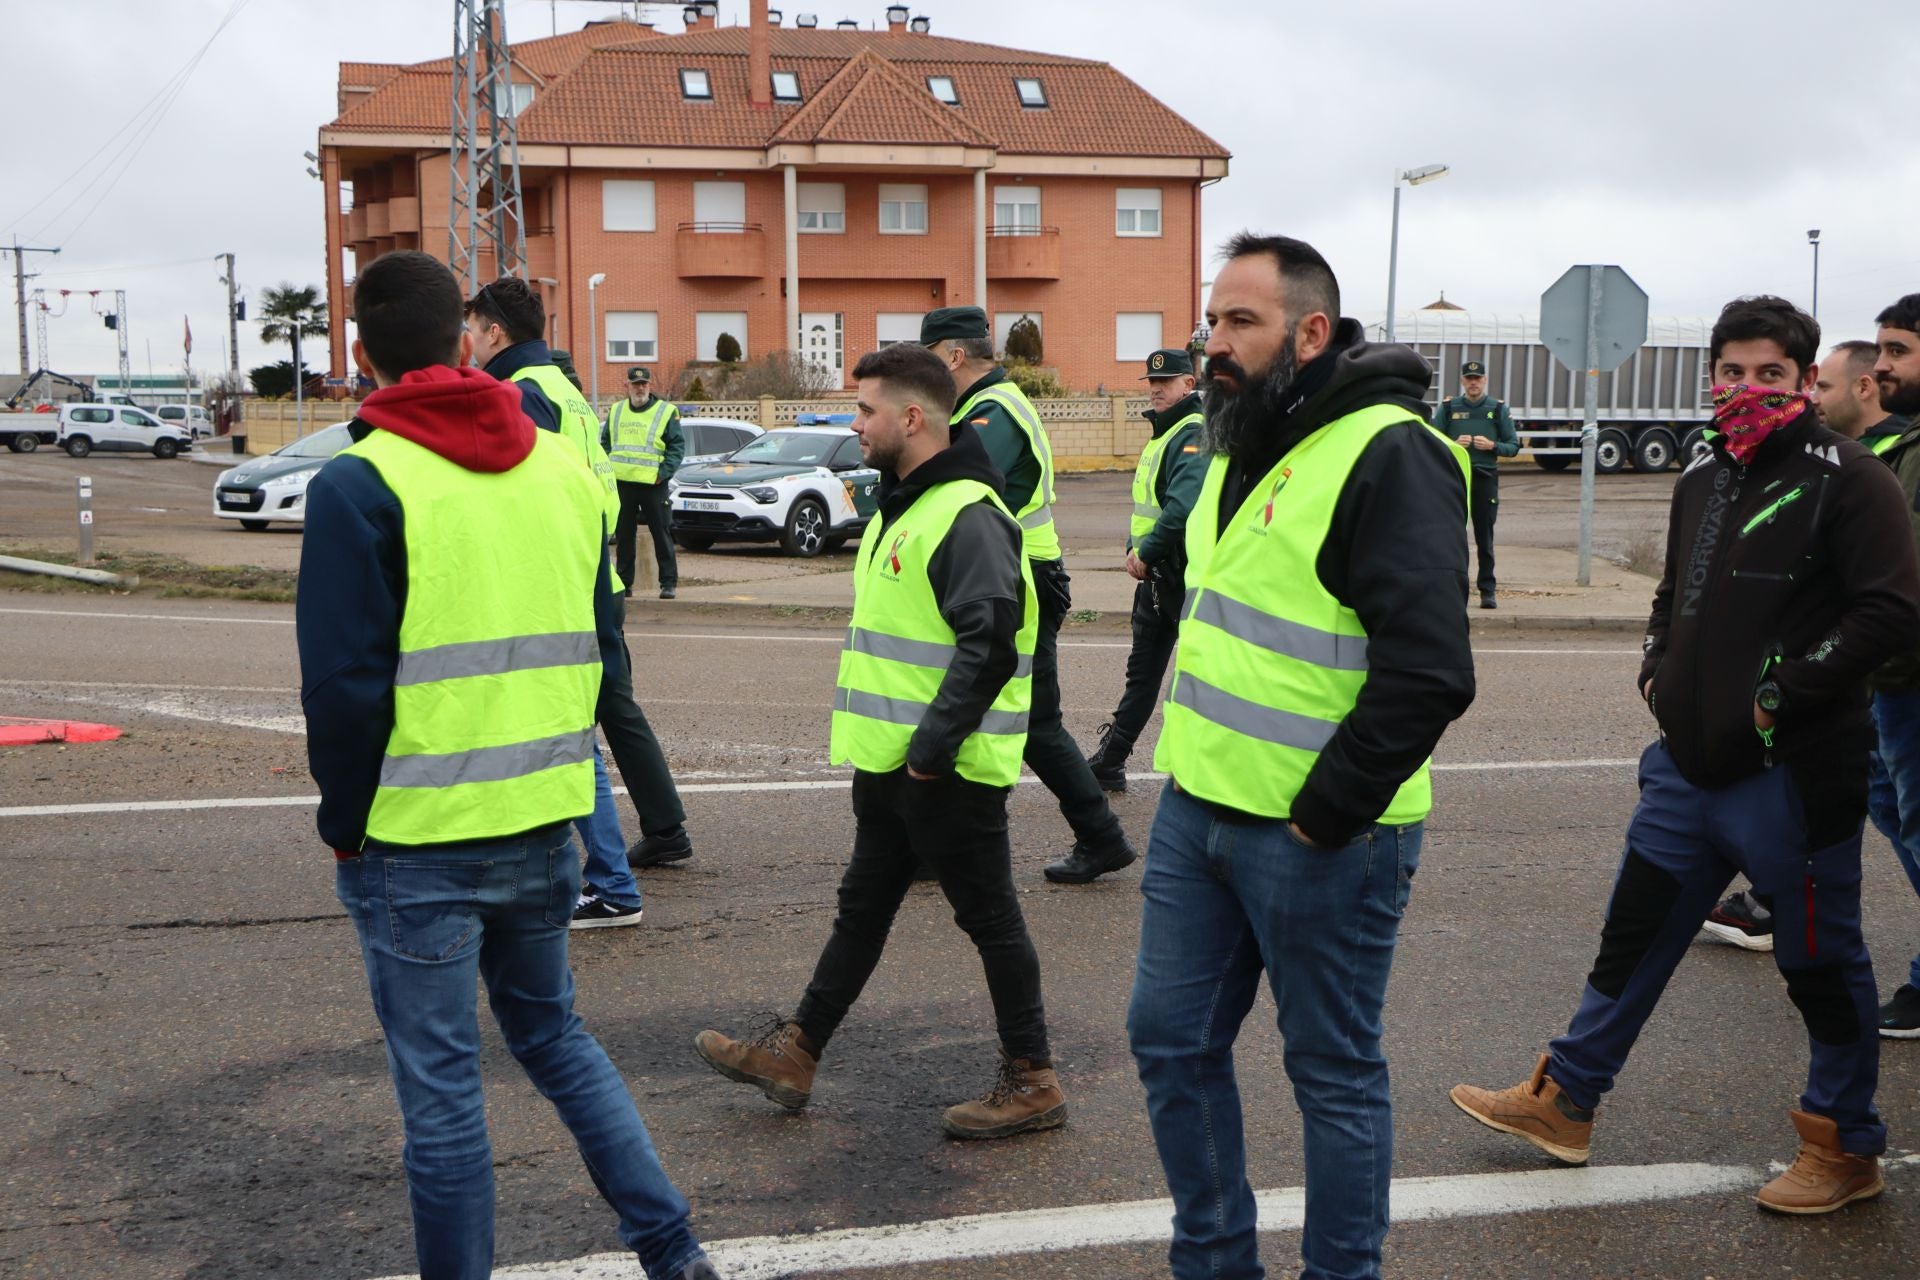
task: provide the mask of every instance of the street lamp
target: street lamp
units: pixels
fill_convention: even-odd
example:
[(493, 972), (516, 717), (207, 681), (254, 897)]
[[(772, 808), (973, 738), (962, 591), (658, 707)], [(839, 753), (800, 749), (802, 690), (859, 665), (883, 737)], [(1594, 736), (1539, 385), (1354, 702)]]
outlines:
[(1818, 306), (1819, 258), (1819, 247), (1820, 229), (1809, 229), (1806, 234), (1813, 251), (1813, 281), (1811, 315), (1817, 320)]
[(587, 285), (589, 297), (590, 341), (589, 360), (590, 364), (591, 396), (595, 414), (599, 413), (598, 382), (598, 373), (600, 354), (597, 331), (596, 297), (597, 289), (606, 279), (606, 273), (595, 273), (588, 278)]
[(1397, 252), (1401, 185), (1416, 186), (1443, 176), (1449, 172), (1449, 166), (1442, 164), (1431, 164), (1401, 172), (1394, 182), (1392, 227), (1386, 321), (1384, 329), (1384, 340), (1389, 343), (1395, 341), (1395, 316), (1397, 281)]

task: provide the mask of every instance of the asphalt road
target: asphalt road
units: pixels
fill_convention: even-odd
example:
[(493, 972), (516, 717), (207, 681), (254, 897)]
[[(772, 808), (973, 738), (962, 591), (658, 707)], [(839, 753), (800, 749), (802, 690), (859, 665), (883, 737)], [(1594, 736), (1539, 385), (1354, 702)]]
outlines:
[[(0, 1116), (0, 1273), (12, 1277), (383, 1277), (413, 1270), (397, 1116), (352, 934), (332, 894), (332, 864), (301, 805), (19, 815), (22, 806), (308, 796), (288, 606), (0, 593), (0, 714), (103, 718), (129, 730), (111, 745), (0, 749)], [(1039, 868), (1065, 849), (1068, 831), (1044, 790), (1022, 785), (1012, 802), (1015, 867), (1045, 973), (1049, 1015), (1072, 1115), (1064, 1130), (996, 1144), (954, 1144), (940, 1136), (939, 1111), (989, 1083), (995, 1043), (977, 962), (933, 887), (915, 887), (875, 980), (826, 1058), (811, 1107), (791, 1116), (707, 1070), (688, 1047), (700, 1027), (739, 1028), (760, 1011), (792, 1009), (824, 936), (852, 829), (846, 793), (824, 761), (836, 635), (779, 625), (687, 626), (650, 601), (631, 622), (641, 696), (687, 789), (696, 858), (644, 876), (646, 923), (574, 938), (581, 1011), (623, 1071), (707, 1241), (1152, 1199), (1164, 1195), (1122, 1026), (1138, 924), (1137, 871), (1083, 889), (1046, 886)], [(1510, 635), (1480, 647), (1481, 698), (1440, 747), (1434, 814), (1401, 943), (1387, 1017), (1401, 1179), (1544, 1170), (1547, 1162), (1459, 1116), (1444, 1096), (1454, 1082), (1513, 1083), (1569, 1015), (1589, 962), (1635, 784), (1630, 766), (1651, 728), (1631, 689), (1632, 639)], [(1787, 1158), (1805, 1036), (1768, 959), (1705, 943), (1695, 948), (1600, 1117), (1595, 1163), (1626, 1170), (1685, 1161), (1733, 1168), (1737, 1189), (1604, 1207), (1511, 1213), (1497, 1197), (1473, 1213), (1399, 1225), (1388, 1240), (1388, 1273), (1400, 1277), (1907, 1277), (1920, 1218), (1920, 1166), (1892, 1167), (1886, 1197), (1824, 1220), (1783, 1220), (1758, 1213), (1747, 1194)], [(565, 1132), (488, 1030), (485, 1069), (498, 1179), (500, 1265), (551, 1263), (620, 1247)], [(1238, 1049), (1255, 1187), (1302, 1184), (1300, 1128), (1264, 995)], [(1111, 1280), (1164, 1275), (1163, 1245), (1143, 1242), (1033, 1256), (934, 1261), (858, 1272), (888, 1280), (1035, 1275)], [(1920, 907), (1880, 837), (1868, 834), (1865, 915), (1888, 990), (1920, 932)], [(1064, 649), (1069, 725), (1088, 741), (1117, 693), (1125, 651), (1117, 636), (1078, 634)], [(1920, 1043), (1887, 1046), (1880, 1095), (1897, 1158), (1920, 1146)], [(1139, 781), (1117, 804), (1136, 841), (1149, 833), (1156, 788)], [(1283, 1230), (1262, 1240), (1273, 1275), (1289, 1274), (1299, 1236)], [(770, 781), (828, 786), (741, 790)]]

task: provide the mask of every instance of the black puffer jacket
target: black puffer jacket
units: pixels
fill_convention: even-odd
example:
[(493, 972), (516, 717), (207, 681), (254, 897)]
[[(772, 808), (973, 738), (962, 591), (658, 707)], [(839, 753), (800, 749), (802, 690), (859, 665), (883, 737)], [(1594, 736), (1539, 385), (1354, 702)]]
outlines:
[[(1762, 443), (1750, 465), (1740, 466), (1717, 445), (1677, 480), (1672, 501), (1665, 572), (1654, 597), (1639, 684), (1653, 683), (1648, 699), (1680, 773), (1698, 787), (1720, 788), (1778, 763), (1862, 749), (1871, 736), (1866, 678), (1889, 657), (1920, 645), (1920, 570), (1903, 494), (1892, 472), (1866, 448), (1820, 425), (1810, 409)], [(1776, 682), (1784, 698), (1770, 747), (1753, 725), (1756, 688), (1765, 678)]]

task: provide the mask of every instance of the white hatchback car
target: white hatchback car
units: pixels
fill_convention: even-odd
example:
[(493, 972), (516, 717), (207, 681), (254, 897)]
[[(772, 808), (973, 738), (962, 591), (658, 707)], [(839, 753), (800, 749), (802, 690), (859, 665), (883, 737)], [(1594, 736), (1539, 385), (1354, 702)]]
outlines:
[(308, 485), (324, 464), (352, 442), (348, 423), (343, 422), (322, 429), (268, 454), (222, 472), (215, 483), (213, 513), (223, 519), (238, 520), (244, 530), (263, 531), (273, 522), (304, 523), (304, 503)]
[(879, 473), (862, 460), (857, 436), (845, 426), (782, 428), (759, 436), (720, 461), (682, 467), (673, 480), (669, 502), (673, 538), (678, 545), (692, 551), (706, 551), (716, 542), (778, 542), (788, 554), (808, 558), (840, 547), (863, 530), (878, 510)]

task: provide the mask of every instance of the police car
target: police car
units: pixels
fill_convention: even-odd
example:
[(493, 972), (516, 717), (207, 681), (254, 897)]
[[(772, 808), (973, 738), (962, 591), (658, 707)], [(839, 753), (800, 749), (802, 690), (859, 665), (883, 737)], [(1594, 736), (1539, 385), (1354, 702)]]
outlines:
[(672, 534), (677, 545), (693, 552), (705, 551), (718, 542), (778, 542), (788, 554), (807, 558), (839, 548), (862, 531), (878, 509), (879, 473), (862, 460), (858, 439), (849, 428), (841, 425), (807, 425), (774, 430), (752, 440), (717, 462), (682, 467), (671, 482), (669, 503)]

